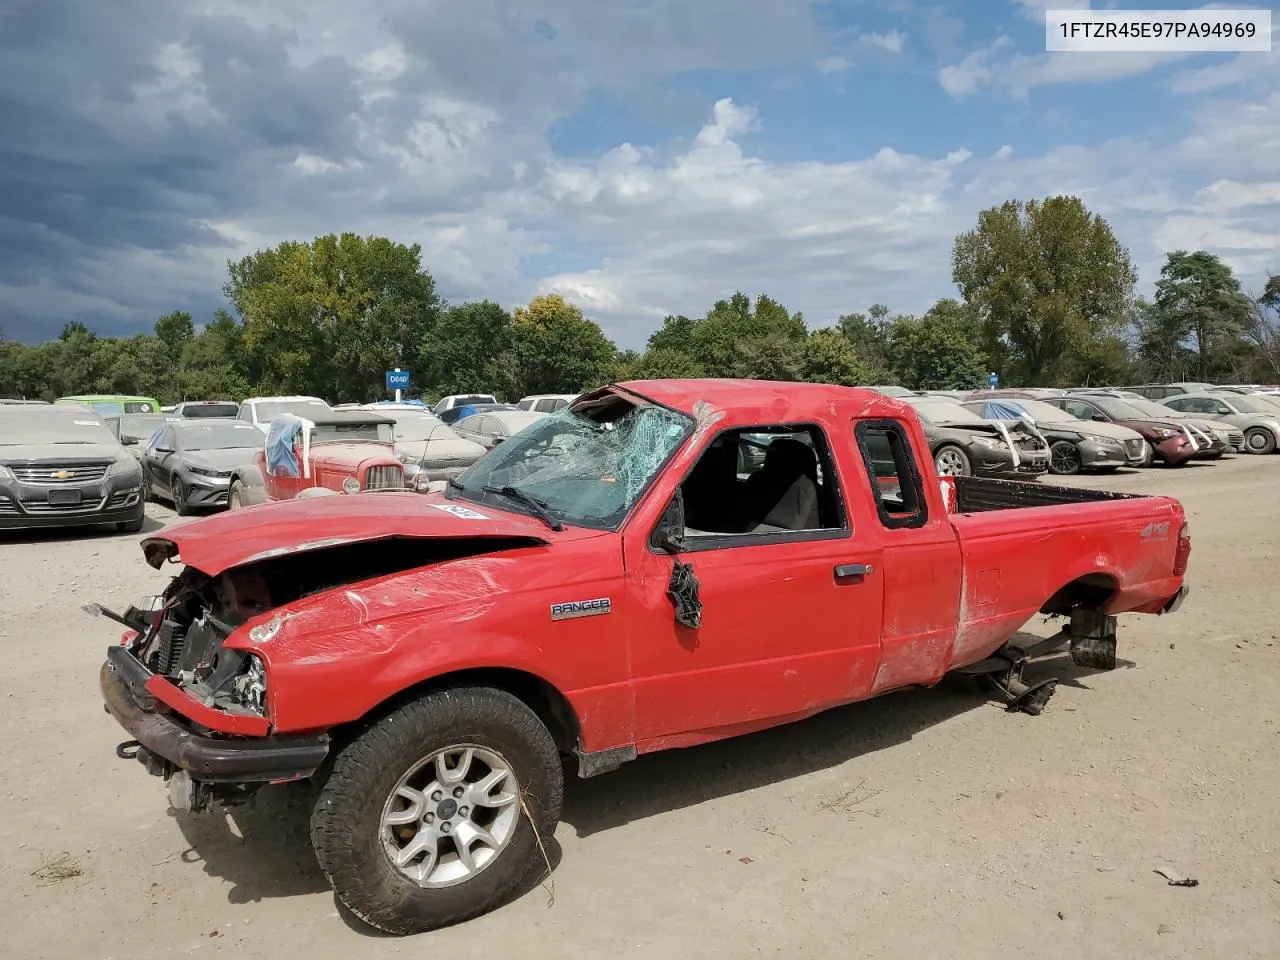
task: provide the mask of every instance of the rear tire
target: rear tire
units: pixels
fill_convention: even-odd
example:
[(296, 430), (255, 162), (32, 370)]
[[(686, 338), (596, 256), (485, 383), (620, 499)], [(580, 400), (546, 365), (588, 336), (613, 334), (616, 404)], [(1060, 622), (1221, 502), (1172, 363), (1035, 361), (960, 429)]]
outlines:
[(1248, 453), (1262, 455), (1274, 453), (1276, 449), (1276, 439), (1269, 429), (1258, 427), (1245, 432), (1245, 448)]
[(1065, 440), (1060, 440), (1053, 443), (1050, 448), (1049, 468), (1050, 472), (1056, 475), (1072, 475), (1080, 473), (1082, 468), (1081, 456), (1076, 444)]
[[(558, 751), (550, 732), (527, 705), (506, 691), (483, 687), (445, 689), (409, 703), (374, 724), (338, 754), (317, 799), (311, 820), (311, 837), (316, 856), (339, 901), (364, 922), (387, 933), (404, 935), (443, 927), (487, 913), (548, 869), (542, 849), (551, 839), (560, 816), (564, 778)], [(446, 780), (434, 756), (459, 757), (467, 757), (445, 765), (463, 771), (476, 755), (481, 773), (505, 764), (510, 776), (489, 789), (516, 792), (502, 806), (476, 803), (473, 810), (434, 795), (436, 785), (459, 784), (454, 791), (469, 787), (463, 780)], [(469, 811), (495, 846), (484, 843), (463, 859), (455, 839), (464, 832), (441, 833), (447, 818), (466, 817)], [(410, 857), (408, 866), (398, 867), (392, 853), (403, 854), (431, 829), (435, 840), (428, 846), (437, 853)], [(515, 820), (502, 825), (497, 819), (501, 812), (514, 810)], [(493, 851), (487, 860), (479, 860), (485, 849)], [(457, 803), (467, 803), (468, 792)]]

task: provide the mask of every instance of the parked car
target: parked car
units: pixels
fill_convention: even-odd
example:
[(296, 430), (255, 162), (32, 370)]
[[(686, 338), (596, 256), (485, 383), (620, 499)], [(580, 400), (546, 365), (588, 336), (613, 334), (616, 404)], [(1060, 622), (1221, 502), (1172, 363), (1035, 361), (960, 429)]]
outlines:
[(184, 401), (175, 406), (173, 412), (184, 418), (236, 418), (240, 407), (233, 401), (225, 400), (204, 400), (202, 401)]
[(304, 396), (251, 397), (240, 404), (236, 416), (239, 420), (253, 424), (265, 434), (273, 420), (282, 415), (289, 414), (311, 420), (318, 416), (322, 417), (334, 412), (328, 403), (320, 398)]
[(55, 400), (55, 404), (77, 405), (85, 407), (102, 416), (108, 416), (132, 413), (161, 413), (161, 406), (156, 399), (147, 397), (118, 395), (79, 395), (59, 398)]
[(0, 529), (93, 525), (114, 525), (120, 530), (133, 533), (142, 529), (145, 509), (141, 467), (98, 416), (78, 405), (54, 405), (39, 406), (7, 405), (0, 407)]
[(488, 450), (510, 438), (522, 430), (544, 418), (548, 414), (516, 409), (518, 410), (493, 410), (471, 414), (456, 421), (453, 427), (459, 437), (476, 443)]
[(513, 411), (520, 410), (514, 404), (500, 403), (476, 403), (453, 407), (445, 410), (437, 415), (443, 423), (453, 424), (464, 417), (480, 412)]
[(579, 394), (542, 394), (528, 396), (521, 399), (516, 405), (519, 409), (546, 413), (550, 413), (569, 405)]
[(13, 405), (17, 406), (28, 405), (50, 405), (48, 401), (26, 399), (4, 398), (0, 398), (0, 405)]
[(263, 443), (262, 433), (251, 424), (228, 418), (176, 418), (176, 422), (162, 426), (142, 451), (141, 457), (147, 491), (150, 496), (170, 501), (179, 516), (187, 516), (196, 508), (227, 506), (230, 483), (236, 469), (252, 462)]
[[(1194, 458), (1201, 449), (1200, 443), (1187, 426), (1167, 418), (1151, 419), (1122, 399), (1108, 396), (1079, 394), (1045, 401), (1051, 405), (1058, 407), (1077, 419), (1118, 425), (1138, 432), (1152, 450), (1152, 459), (1173, 467), (1179, 467)], [(1211, 445), (1216, 444), (1218, 455), (1225, 451), (1225, 444), (1214, 438)]]
[[(445, 396), (434, 405), (432, 412), (444, 419), (442, 415), (449, 411), (472, 404), (494, 404), (498, 402), (494, 395), (481, 393), (470, 393)], [(446, 418), (445, 422), (449, 422)]]
[(1196, 393), (1214, 389), (1213, 385), (1209, 384), (1193, 382), (1177, 382), (1166, 384), (1146, 384), (1129, 386), (1124, 389), (1134, 392), (1148, 399), (1160, 401), (1168, 397), (1176, 396), (1188, 393)]
[(182, 419), (174, 414), (153, 413), (149, 414), (133, 414), (102, 417), (103, 422), (112, 433), (129, 451), (136, 458), (140, 458), (142, 446), (165, 424)]
[(929, 446), (936, 472), (941, 476), (1021, 477), (1029, 479), (1041, 476), (1048, 470), (1049, 450), (1047, 442), (1025, 421), (986, 420), (951, 399), (913, 396), (905, 399), (915, 410), (921, 421)]
[(1036, 399), (1041, 400), (1063, 396), (1066, 392), (1060, 388), (1032, 388), (999, 388), (974, 390), (967, 393), (965, 399), (970, 400), (1008, 398)]
[[(1177, 412), (1159, 402), (1147, 399), (1135, 393), (1119, 389), (1110, 390), (1092, 389), (1086, 393), (1110, 396), (1121, 399), (1137, 410), (1154, 419), (1172, 420), (1187, 426), (1194, 434), (1198, 432), (1211, 439), (1209, 445), (1202, 445), (1202, 450), (1195, 455), (1195, 459), (1217, 459), (1227, 452), (1244, 452), (1244, 432), (1228, 423)], [(1222, 441), (1221, 447), (1211, 442), (1213, 437)]]
[(1207, 417), (1229, 423), (1243, 431), (1246, 451), (1252, 454), (1272, 454), (1280, 444), (1280, 410), (1266, 402), (1262, 398), (1231, 394), (1206, 392), (1183, 394), (1169, 397), (1160, 402), (1171, 409), (1183, 413)]
[(251, 461), (235, 469), (228, 492), (228, 508), (236, 510), (264, 502), (326, 495), (409, 489), (417, 469), (402, 463), (395, 455), (394, 420), (368, 411), (335, 411), (306, 418), (290, 413), (281, 414), (268, 427), (265, 443), (257, 449)]
[[(243, 800), (266, 782), (315, 780), (310, 829), (317, 862), (345, 908), (382, 931), (410, 934), (483, 914), (540, 874), (561, 810), (566, 757), (587, 778), (654, 751), (700, 744), (788, 722), (890, 691), (935, 685), (953, 671), (986, 677), (1008, 709), (1039, 714), (1053, 691), (1054, 679), (1023, 683), (1026, 660), (1063, 647), (1084, 668), (1114, 669), (1118, 614), (1173, 612), (1183, 602), (1191, 545), (1183, 507), (1173, 498), (966, 477), (938, 478), (921, 425), (909, 408), (865, 390), (800, 383), (641, 381), (594, 390), (572, 405), (579, 415), (550, 414), (486, 456), (444, 493), (331, 498), (221, 515), (161, 530), (142, 543), (151, 566), (183, 565), (162, 596), (119, 615), (132, 629), (109, 647), (100, 678), (105, 705), (130, 740), (116, 752), (168, 781), (169, 805), (182, 812)], [(740, 481), (733, 446), (741, 433), (776, 433), (762, 470)], [(1036, 644), (1016, 632), (1041, 614), (1068, 617), (1064, 629)]]
[(912, 397), (916, 395), (914, 391), (895, 385), (874, 385), (865, 388), (895, 399), (903, 399)]
[(461, 436), (451, 427), (428, 413), (408, 413), (397, 411), (394, 428), (395, 452), (400, 462), (416, 466), (415, 487), (424, 490), (429, 483), (448, 480), (461, 474), (486, 453), (487, 448), (481, 444)]
[(1141, 435), (1132, 430), (1110, 424), (1092, 423), (1085, 425), (1062, 410), (1043, 401), (1023, 398), (1006, 397), (986, 400), (967, 401), (962, 405), (982, 418), (1017, 420), (1029, 416), (1034, 426), (1048, 442), (1050, 450), (1049, 472), (1059, 475), (1072, 475), (1083, 471), (1110, 472), (1124, 466), (1141, 466), (1147, 462), (1149, 455), (1147, 446)]

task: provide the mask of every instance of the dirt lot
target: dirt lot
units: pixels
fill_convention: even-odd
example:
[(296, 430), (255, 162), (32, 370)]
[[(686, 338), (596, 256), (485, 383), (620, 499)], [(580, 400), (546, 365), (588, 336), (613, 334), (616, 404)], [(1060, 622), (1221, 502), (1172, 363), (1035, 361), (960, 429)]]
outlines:
[[(960, 686), (894, 695), (753, 737), (638, 760), (612, 775), (569, 783), (552, 882), (488, 917), (436, 934), (401, 940), (374, 937), (340, 917), (306, 844), (305, 809), (287, 790), (263, 794), (256, 806), (233, 814), (173, 818), (161, 782), (113, 754), (122, 732), (102, 711), (95, 681), (103, 650), (119, 631), (77, 609), (94, 600), (119, 605), (162, 588), (162, 575), (143, 565), (135, 536), (56, 533), (0, 539), (0, 637), (8, 664), (0, 731), (0, 894), (5, 920), (0, 956), (33, 958), (276, 957), (284, 951), (313, 960), (401, 955), (468, 957), (987, 957), (1275, 957), (1280, 956), (1280, 633), (1274, 610), (1280, 525), (1280, 457), (1240, 457), (1219, 464), (1081, 480), (1088, 485), (1179, 496), (1191, 515), (1193, 594), (1174, 617), (1122, 617), (1120, 670), (1088, 674), (1059, 657), (1038, 669), (1064, 678), (1043, 716), (1010, 715)], [(1165, 865), (1199, 880), (1194, 889), (1169, 886), (1153, 869)], [(150, 528), (173, 522), (169, 512), (152, 505)]]

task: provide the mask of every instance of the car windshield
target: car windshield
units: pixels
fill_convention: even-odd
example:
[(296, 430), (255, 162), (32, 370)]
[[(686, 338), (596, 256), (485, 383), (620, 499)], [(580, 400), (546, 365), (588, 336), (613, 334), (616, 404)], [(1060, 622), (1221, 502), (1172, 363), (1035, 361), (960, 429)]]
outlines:
[(1148, 415), (1136, 407), (1129, 401), (1117, 398), (1096, 396), (1089, 399), (1111, 417), (1115, 419), (1126, 420), (1144, 420)]
[(312, 419), (319, 415), (332, 412), (328, 404), (321, 400), (311, 400), (279, 401), (260, 402), (256, 404), (258, 422), (266, 423), (283, 414), (292, 414), (301, 418)]
[(14, 407), (12, 412), (0, 416), (0, 446), (11, 446), (37, 444), (105, 444), (118, 446), (118, 440), (100, 419), (87, 411), (77, 414), (68, 415), (61, 410), (56, 414), (33, 407)]
[[(1020, 398), (997, 398), (992, 401), (1020, 410), (1036, 421), (1058, 423), (1076, 419), (1058, 407), (1043, 401)], [(981, 406), (982, 400), (973, 406)], [(965, 405), (972, 408), (969, 404)]]
[(118, 432), (121, 438), (129, 438), (137, 440), (144, 440), (150, 438), (158, 428), (165, 424), (181, 419), (173, 416), (160, 414), (149, 415), (123, 416), (118, 421)]
[(495, 403), (497, 399), (492, 395), (473, 394), (475, 395), (459, 395), (454, 397), (451, 403), (451, 407), (462, 407), (470, 404)]
[(394, 424), (388, 420), (383, 422), (325, 423), (317, 423), (311, 435), (311, 443), (367, 441), (389, 443), (394, 443)]
[(393, 430), (396, 442), (420, 442), (438, 440), (460, 439), (451, 427), (434, 417), (398, 411), (395, 414), (397, 419)]
[(185, 424), (177, 430), (182, 449), (188, 451), (215, 450), (256, 447), (262, 444), (262, 432), (250, 424), (227, 421), (218, 423)]
[(957, 403), (941, 399), (919, 398), (906, 401), (911, 404), (922, 418), (936, 424), (945, 424), (983, 422), (982, 417)]
[(616, 529), (669, 459), (693, 430), (693, 420), (685, 414), (653, 404), (633, 401), (621, 394), (610, 392), (597, 399), (548, 414), (497, 447), (458, 478), (447, 494), (452, 498), (479, 501), (526, 513), (517, 501), (492, 491), (511, 486), (542, 501), (548, 514), (567, 523), (602, 529)]
[(238, 407), (233, 403), (222, 404), (218, 403), (196, 403), (184, 405), (182, 409), (183, 416), (187, 418), (227, 418), (236, 417)]

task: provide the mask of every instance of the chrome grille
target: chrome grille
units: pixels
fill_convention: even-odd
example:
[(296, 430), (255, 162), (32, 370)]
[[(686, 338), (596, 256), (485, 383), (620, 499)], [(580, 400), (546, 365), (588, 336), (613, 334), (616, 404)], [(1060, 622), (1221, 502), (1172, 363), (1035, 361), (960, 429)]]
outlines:
[(435, 470), (439, 470), (468, 467), (474, 463), (477, 458), (473, 456), (466, 456), (462, 457), (442, 458), (428, 460), (424, 461), (422, 465), (424, 469)]
[(405, 488), (403, 469), (397, 465), (382, 465), (368, 468), (366, 472), (364, 490), (369, 491), (394, 490), (401, 490)]
[(0, 497), (0, 516), (13, 515), (17, 515), (19, 512), (15, 504), (8, 497)]
[(103, 497), (95, 500), (86, 500), (73, 504), (51, 504), (41, 501), (22, 501), (22, 508), (28, 515), (70, 515), (94, 513), (99, 511), (103, 505)]
[(7, 464), (9, 470), (14, 474), (18, 481), (26, 484), (51, 485), (89, 483), (100, 481), (106, 474), (111, 462), (44, 462), (39, 464)]
[(1145, 440), (1139, 438), (1124, 441), (1124, 445), (1127, 456), (1132, 459), (1142, 458), (1145, 454)]

